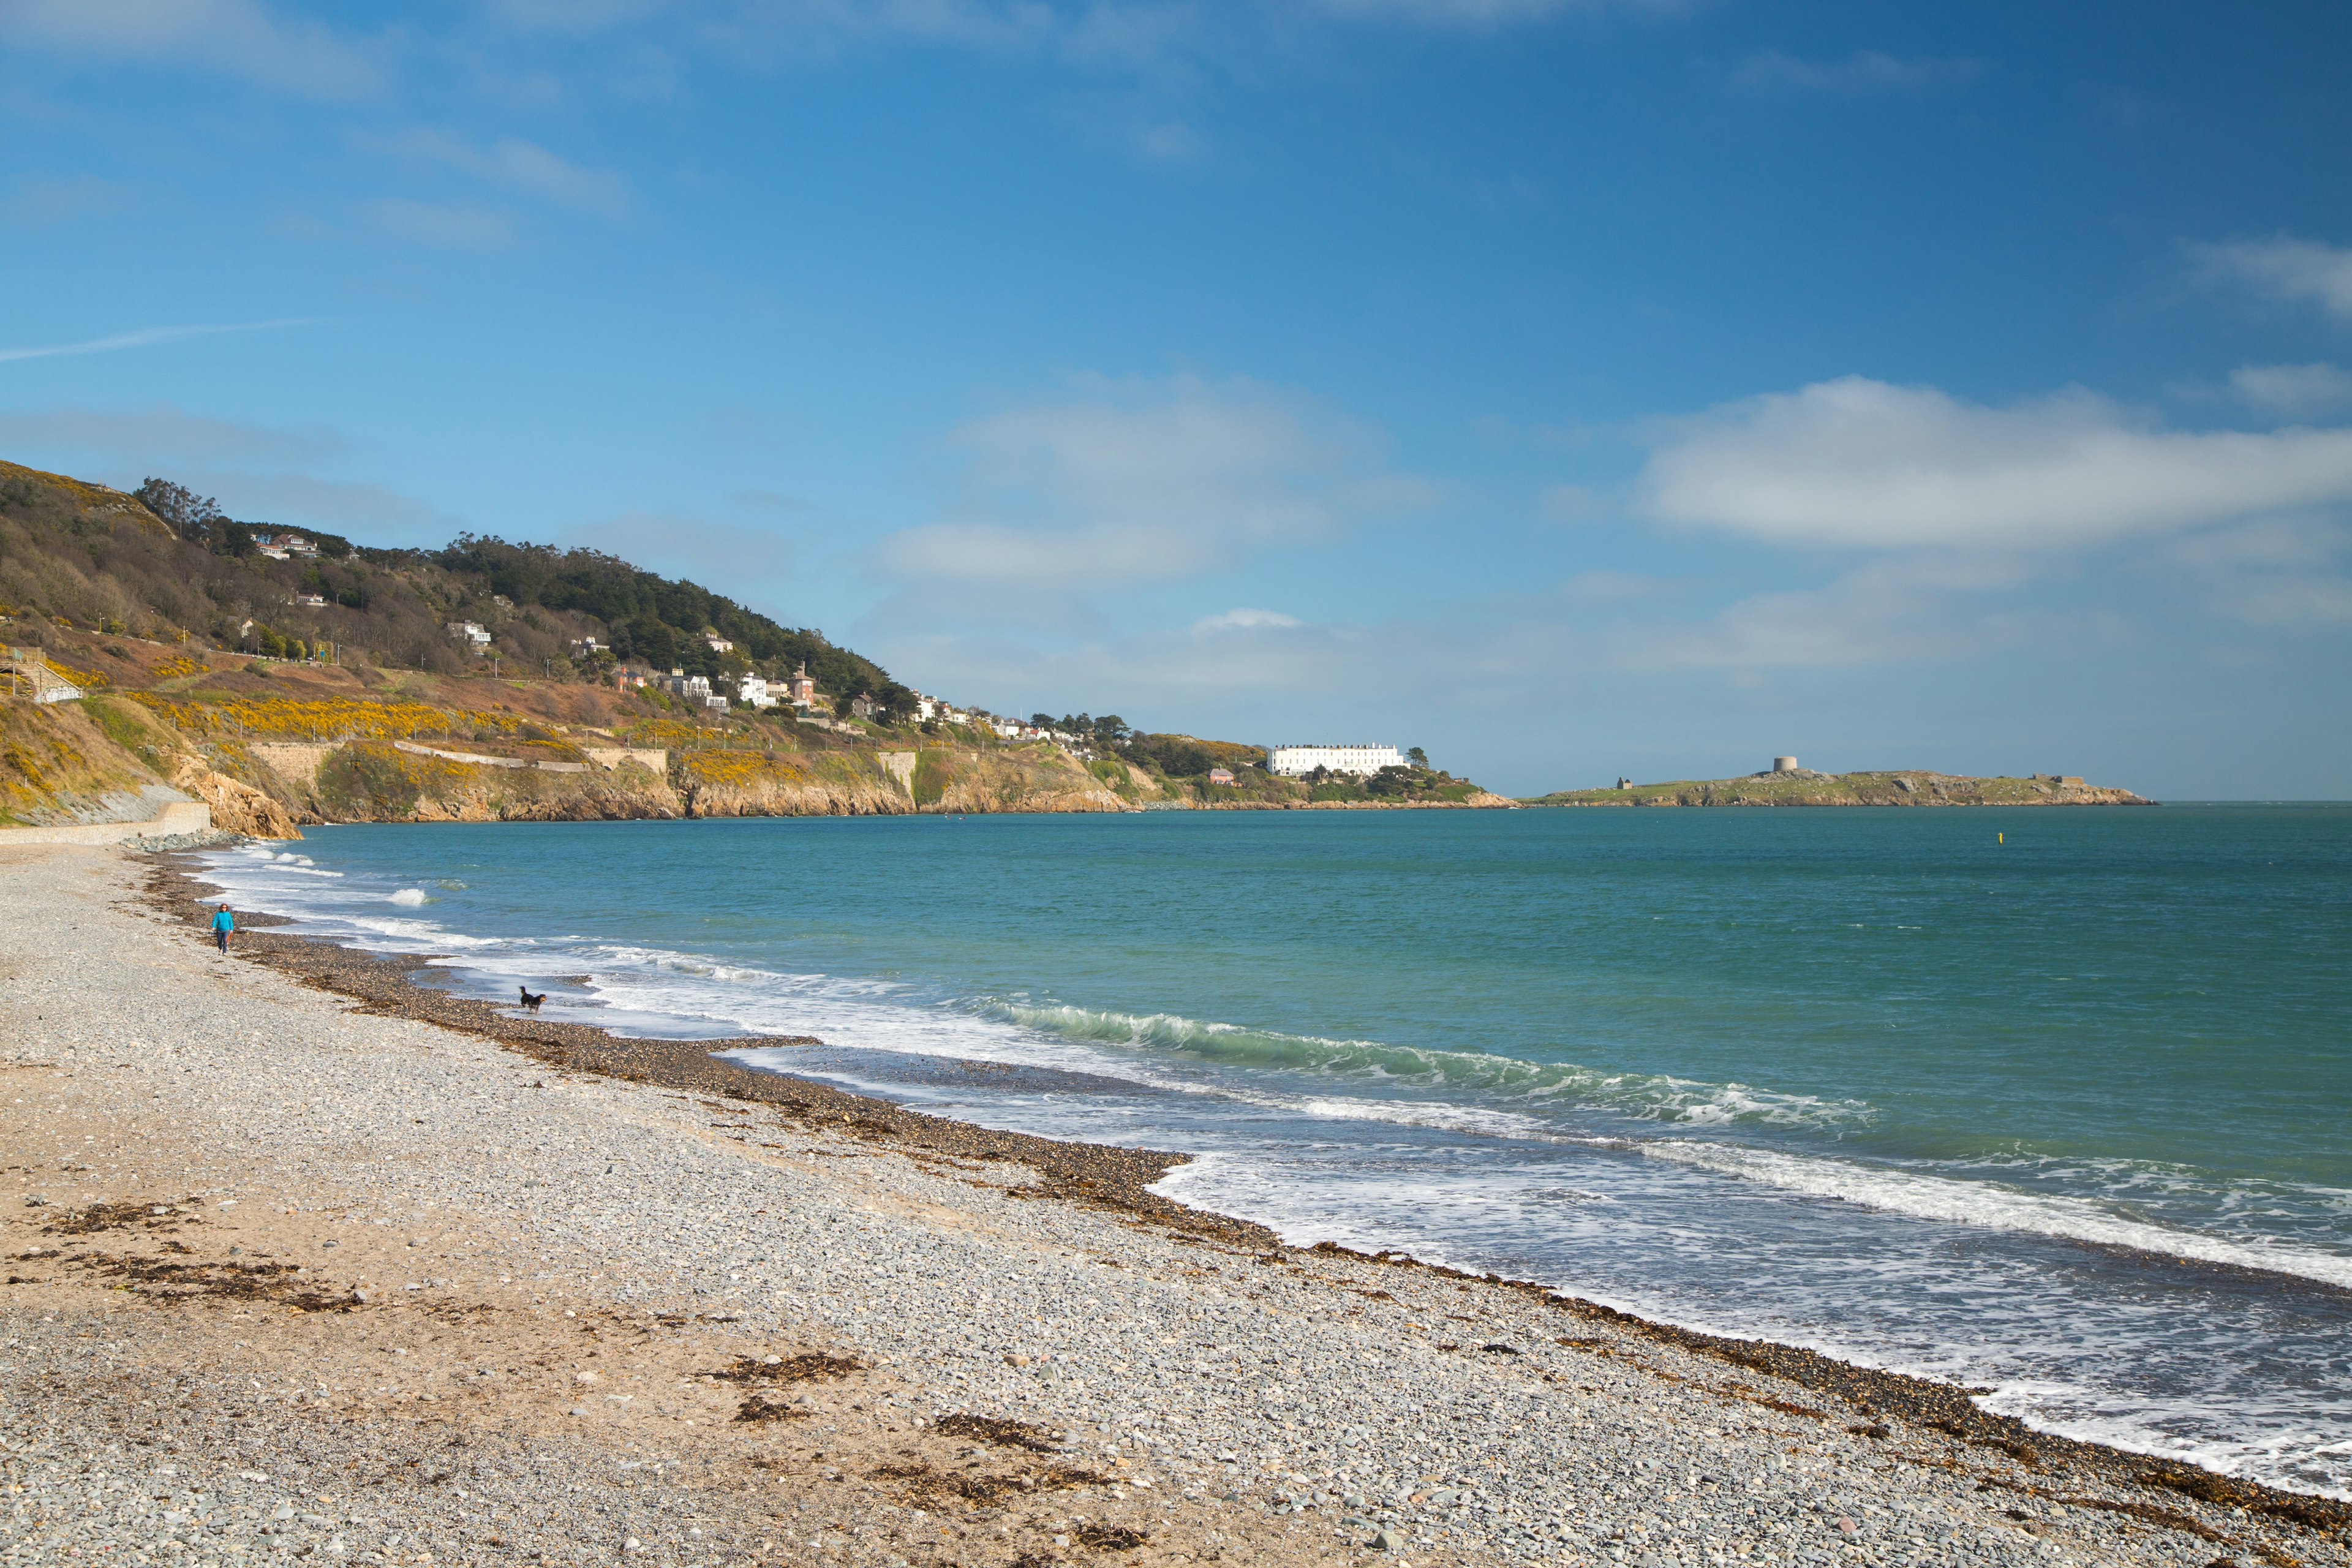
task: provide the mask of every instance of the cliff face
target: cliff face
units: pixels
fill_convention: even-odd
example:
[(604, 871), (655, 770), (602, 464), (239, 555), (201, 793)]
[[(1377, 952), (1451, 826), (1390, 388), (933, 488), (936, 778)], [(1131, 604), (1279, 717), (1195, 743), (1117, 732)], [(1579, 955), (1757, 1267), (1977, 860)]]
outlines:
[(550, 770), (447, 750), (377, 740), (334, 744), (257, 742), (238, 750), (237, 769), (256, 780), (250, 795), (303, 822), (369, 822), (609, 820), (750, 816), (887, 815), (917, 812), (1118, 811), (1131, 808), (1079, 764), (1066, 757), (1038, 758), (940, 749), (916, 752), (699, 750), (672, 752), (663, 773), (617, 751), (618, 765)]
[(1804, 770), (1788, 773), (1760, 774), (1715, 781), (1683, 781), (1605, 789), (1556, 793), (1527, 801), (1528, 805), (1574, 806), (1772, 806), (2146, 805), (2156, 804), (2125, 789), (2088, 785), (2078, 777), (2053, 775), (1978, 777), (1916, 771), (1859, 773), (1836, 775)]
[(913, 752), (785, 752), (703, 751), (682, 752), (672, 762), (671, 775), (696, 816), (935, 813), (1124, 811), (1131, 807), (1082, 765), (1066, 756), (981, 752), (942, 747)]
[(222, 760), (132, 705), (100, 697), (37, 706), (23, 701), (0, 702), (0, 820), (30, 825), (147, 821), (165, 804), (194, 799), (210, 805), (214, 828), (258, 837), (287, 840), (301, 837), (289, 811), (268, 793), (219, 770)]
[(317, 820), (331, 822), (538, 821), (665, 819), (688, 815), (667, 780), (637, 763), (562, 773), (495, 766), (404, 750), (385, 742), (366, 740), (326, 750), (300, 797)]

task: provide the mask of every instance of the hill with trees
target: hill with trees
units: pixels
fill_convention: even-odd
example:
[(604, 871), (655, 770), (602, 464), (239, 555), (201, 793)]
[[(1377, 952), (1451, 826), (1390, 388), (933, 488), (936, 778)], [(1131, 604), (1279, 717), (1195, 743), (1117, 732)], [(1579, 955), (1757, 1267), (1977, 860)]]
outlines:
[[(922, 701), (874, 661), (691, 582), (663, 577), (607, 553), (466, 534), (439, 550), (373, 548), (321, 531), (236, 519), (183, 484), (153, 478), (132, 493), (0, 462), (0, 638), (46, 671), (35, 682), (70, 682), (95, 730), (30, 700), (8, 720), (14, 740), (0, 757), (0, 816), (26, 822), (86, 813), (155, 784), (216, 799), (215, 819), (258, 833), (311, 821), (701, 816), (886, 811), (1122, 810), (1152, 804), (1248, 807), (1465, 804), (1477, 787), (1418, 766), (1369, 778), (1277, 779), (1259, 746), (1135, 730), (1116, 715), (1037, 716), (1026, 726)], [(818, 691), (808, 711), (741, 702), (744, 678), (784, 679), (805, 666)], [(704, 679), (707, 688), (628, 679), (628, 668)]]

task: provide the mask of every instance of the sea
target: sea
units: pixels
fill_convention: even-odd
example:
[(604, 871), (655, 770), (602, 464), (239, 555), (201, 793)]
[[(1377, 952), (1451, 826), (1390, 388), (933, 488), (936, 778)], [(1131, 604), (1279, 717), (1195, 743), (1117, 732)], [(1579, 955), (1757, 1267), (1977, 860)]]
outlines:
[(1950, 1381), (2032, 1425), (2311, 1493), (2352, 1494), (2352, 807), (2215, 805), (2153, 808), (1227, 812), (319, 827), (301, 843), (215, 852), (207, 873), (240, 907), (287, 917), (298, 932), (428, 961), (425, 981), (494, 1000), (544, 990), (547, 1014), (643, 1037), (817, 1037), (823, 1045), (747, 1046), (739, 1058), (997, 1128), (1190, 1153), (1159, 1189), (1190, 1204), (1262, 1222), (1296, 1245), (1329, 1241), (1543, 1283), (1651, 1318)]

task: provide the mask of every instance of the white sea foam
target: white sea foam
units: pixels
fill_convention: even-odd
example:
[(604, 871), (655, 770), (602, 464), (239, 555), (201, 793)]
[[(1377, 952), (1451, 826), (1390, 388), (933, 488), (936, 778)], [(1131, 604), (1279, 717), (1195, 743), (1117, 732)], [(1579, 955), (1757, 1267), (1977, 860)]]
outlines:
[(390, 895), (389, 901), (394, 904), (408, 907), (417, 907), (425, 904), (428, 897), (422, 889), (408, 888), (401, 889)]
[(1718, 1084), (1665, 1075), (1606, 1072), (1573, 1063), (1546, 1063), (1482, 1052), (1440, 1050), (1361, 1039), (1337, 1039), (1253, 1028), (1170, 1014), (1133, 1015), (1065, 1005), (996, 1001), (983, 1005), (985, 1014), (1039, 1031), (1105, 1045), (1170, 1053), (1217, 1064), (1411, 1083), (1432, 1088), (1610, 1110), (1641, 1119), (1697, 1126), (1753, 1122), (1789, 1127), (1825, 1128), (1867, 1124), (1876, 1113), (1866, 1102), (1766, 1090), (1739, 1083)]
[(2352, 1257), (2307, 1247), (2231, 1239), (2127, 1216), (2087, 1198), (2029, 1192), (1991, 1181), (1957, 1179), (1839, 1159), (1694, 1140), (1659, 1139), (1639, 1145), (1650, 1157), (1711, 1171), (1784, 1190), (1916, 1217), (2126, 1247), (2165, 1256), (2298, 1276), (2352, 1289)]

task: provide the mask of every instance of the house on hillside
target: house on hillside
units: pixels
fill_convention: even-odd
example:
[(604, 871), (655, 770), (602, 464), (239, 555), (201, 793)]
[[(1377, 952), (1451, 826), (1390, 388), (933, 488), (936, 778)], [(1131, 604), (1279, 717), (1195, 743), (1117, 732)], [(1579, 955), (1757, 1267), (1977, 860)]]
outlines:
[(850, 712), (860, 720), (872, 721), (879, 710), (879, 705), (867, 694), (861, 694), (850, 703)]
[(316, 594), (301, 594), (294, 596), (290, 602), (295, 605), (312, 608), (324, 608), (328, 603), (322, 595)]
[(1230, 770), (1221, 767), (1213, 767), (1207, 774), (1207, 782), (1213, 785), (1233, 785), (1235, 782), (1235, 776)]
[(764, 710), (778, 705), (778, 699), (772, 694), (765, 679), (755, 675), (746, 675), (736, 681), (738, 698), (756, 709)]
[(611, 651), (611, 647), (590, 636), (572, 640), (570, 645), (572, 658), (576, 659), (590, 658)]
[(478, 655), (487, 651), (492, 640), (491, 634), (479, 623), (469, 621), (447, 622), (446, 628), (449, 635)]
[(794, 708), (805, 709), (813, 705), (815, 695), (815, 684), (808, 673), (803, 661), (787, 684), (788, 700)]
[(1403, 767), (1407, 761), (1394, 745), (1341, 744), (1303, 744), (1269, 747), (1268, 771), (1279, 775), (1297, 777), (1309, 773), (1318, 766), (1332, 773), (1348, 773), (1369, 776), (1386, 767)]
[(719, 653), (733, 652), (734, 646), (730, 640), (719, 637), (712, 633), (704, 633), (703, 639), (711, 651)]

